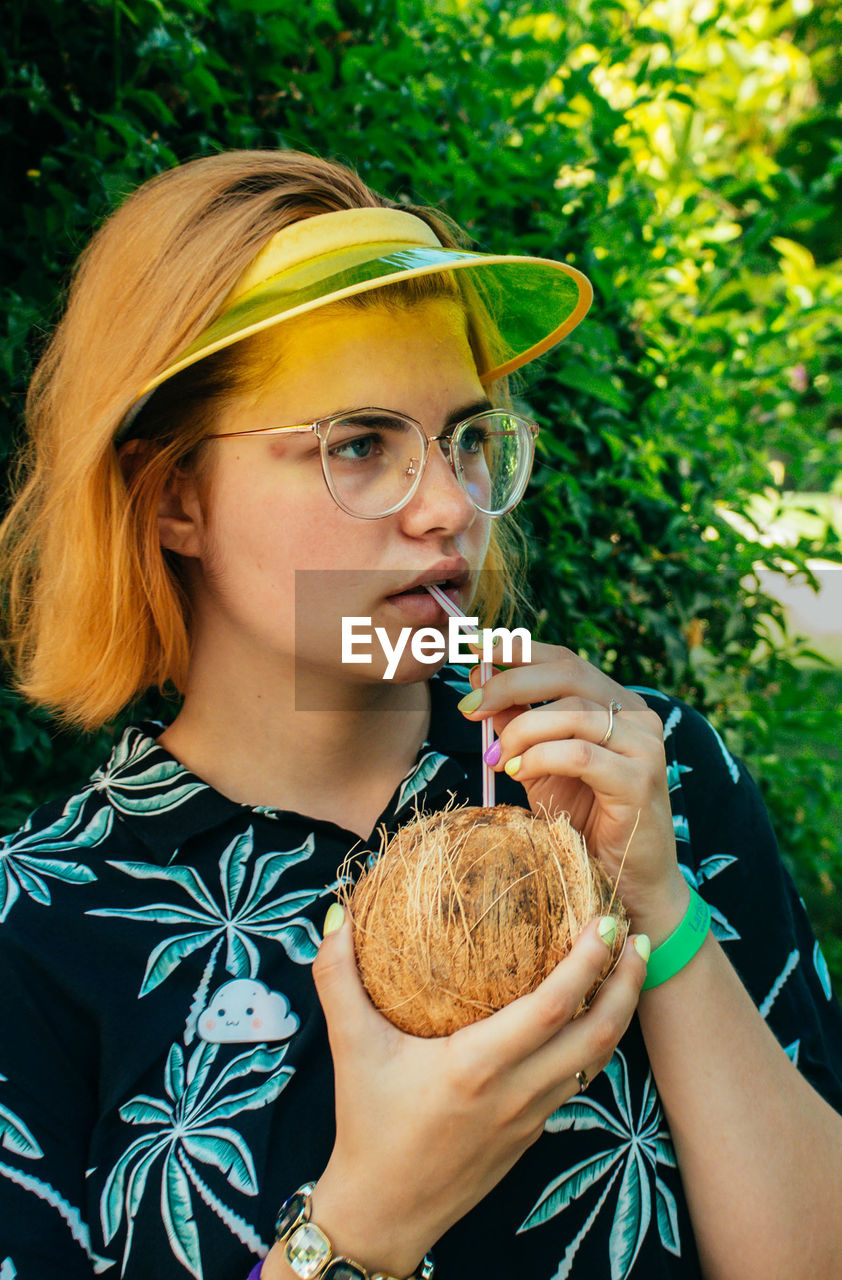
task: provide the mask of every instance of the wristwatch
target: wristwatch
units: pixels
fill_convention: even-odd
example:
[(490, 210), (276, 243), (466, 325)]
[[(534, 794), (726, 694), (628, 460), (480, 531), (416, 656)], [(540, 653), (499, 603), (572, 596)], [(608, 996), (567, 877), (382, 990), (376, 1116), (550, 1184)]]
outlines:
[[(301, 1186), (282, 1204), (275, 1221), (275, 1240), (285, 1245), (284, 1256), (291, 1269), (303, 1280), (398, 1280), (382, 1272), (369, 1274), (361, 1265), (346, 1257), (335, 1255), (329, 1238), (310, 1218), (312, 1193), (316, 1184), (311, 1182)], [(434, 1266), (432, 1255), (428, 1253), (415, 1273), (405, 1280), (433, 1280)]]

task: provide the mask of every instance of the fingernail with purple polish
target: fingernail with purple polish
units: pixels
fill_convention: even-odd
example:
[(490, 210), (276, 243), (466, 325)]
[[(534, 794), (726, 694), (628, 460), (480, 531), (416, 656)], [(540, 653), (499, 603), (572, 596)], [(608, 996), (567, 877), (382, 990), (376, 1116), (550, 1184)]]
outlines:
[(484, 754), (483, 759), (486, 764), (493, 767), (499, 762), (501, 755), (500, 739), (495, 739), (494, 741)]

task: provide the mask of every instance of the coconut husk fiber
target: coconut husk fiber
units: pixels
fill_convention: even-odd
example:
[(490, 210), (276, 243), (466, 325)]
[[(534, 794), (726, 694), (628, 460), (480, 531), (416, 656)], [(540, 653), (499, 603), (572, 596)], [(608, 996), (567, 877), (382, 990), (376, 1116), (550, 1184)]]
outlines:
[[(465, 806), (417, 816), (398, 831), (344, 899), (353, 923), (356, 955), (360, 974), (373, 1003), (401, 1030), (422, 1037), (444, 1036), (493, 1012), (536, 987), (569, 951), (573, 941), (590, 920), (611, 910), (620, 923), (605, 974), (620, 954), (627, 932), (626, 917), (608, 876), (587, 852), (584, 841), (564, 813), (552, 819), (536, 817), (523, 808), (501, 805), (491, 808)], [(582, 1013), (602, 983), (597, 982), (576, 1013)]]

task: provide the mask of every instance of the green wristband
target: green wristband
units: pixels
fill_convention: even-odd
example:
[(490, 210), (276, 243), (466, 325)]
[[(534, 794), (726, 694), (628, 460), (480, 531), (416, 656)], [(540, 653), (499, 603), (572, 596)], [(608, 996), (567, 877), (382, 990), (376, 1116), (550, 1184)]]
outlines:
[(651, 953), (647, 968), (647, 975), (642, 987), (643, 991), (659, 986), (684, 968), (700, 949), (707, 935), (711, 920), (710, 906), (690, 887), (690, 900), (686, 914), (673, 933)]

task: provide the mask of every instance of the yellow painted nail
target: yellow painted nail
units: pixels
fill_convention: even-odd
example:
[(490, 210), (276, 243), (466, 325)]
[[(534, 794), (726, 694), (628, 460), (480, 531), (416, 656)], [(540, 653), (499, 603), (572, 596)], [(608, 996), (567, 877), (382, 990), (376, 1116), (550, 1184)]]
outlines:
[(612, 916), (605, 916), (600, 919), (597, 928), (599, 935), (609, 949), (613, 944), (616, 938), (618, 923), (616, 918)]
[(323, 929), (323, 937), (327, 937), (330, 934), (339, 930), (344, 922), (345, 913), (341, 904), (335, 901), (329, 908), (325, 918)]
[(505, 772), (510, 776), (515, 776), (519, 769), (522, 761), (522, 756), (519, 755), (508, 760), (504, 766)]
[(651, 953), (651, 941), (647, 934), (640, 934), (635, 937), (633, 944), (635, 949), (644, 961), (648, 963)]
[(486, 629), (478, 635), (470, 637), (468, 642), (472, 647), (483, 650), (486, 638), (490, 638), (492, 650), (499, 644), (501, 637), (498, 635), (493, 635), (490, 629)]
[(483, 695), (482, 689), (476, 689), (469, 694), (462, 698), (458, 705), (458, 709), (464, 714), (469, 714), (478, 709), (481, 704)]

